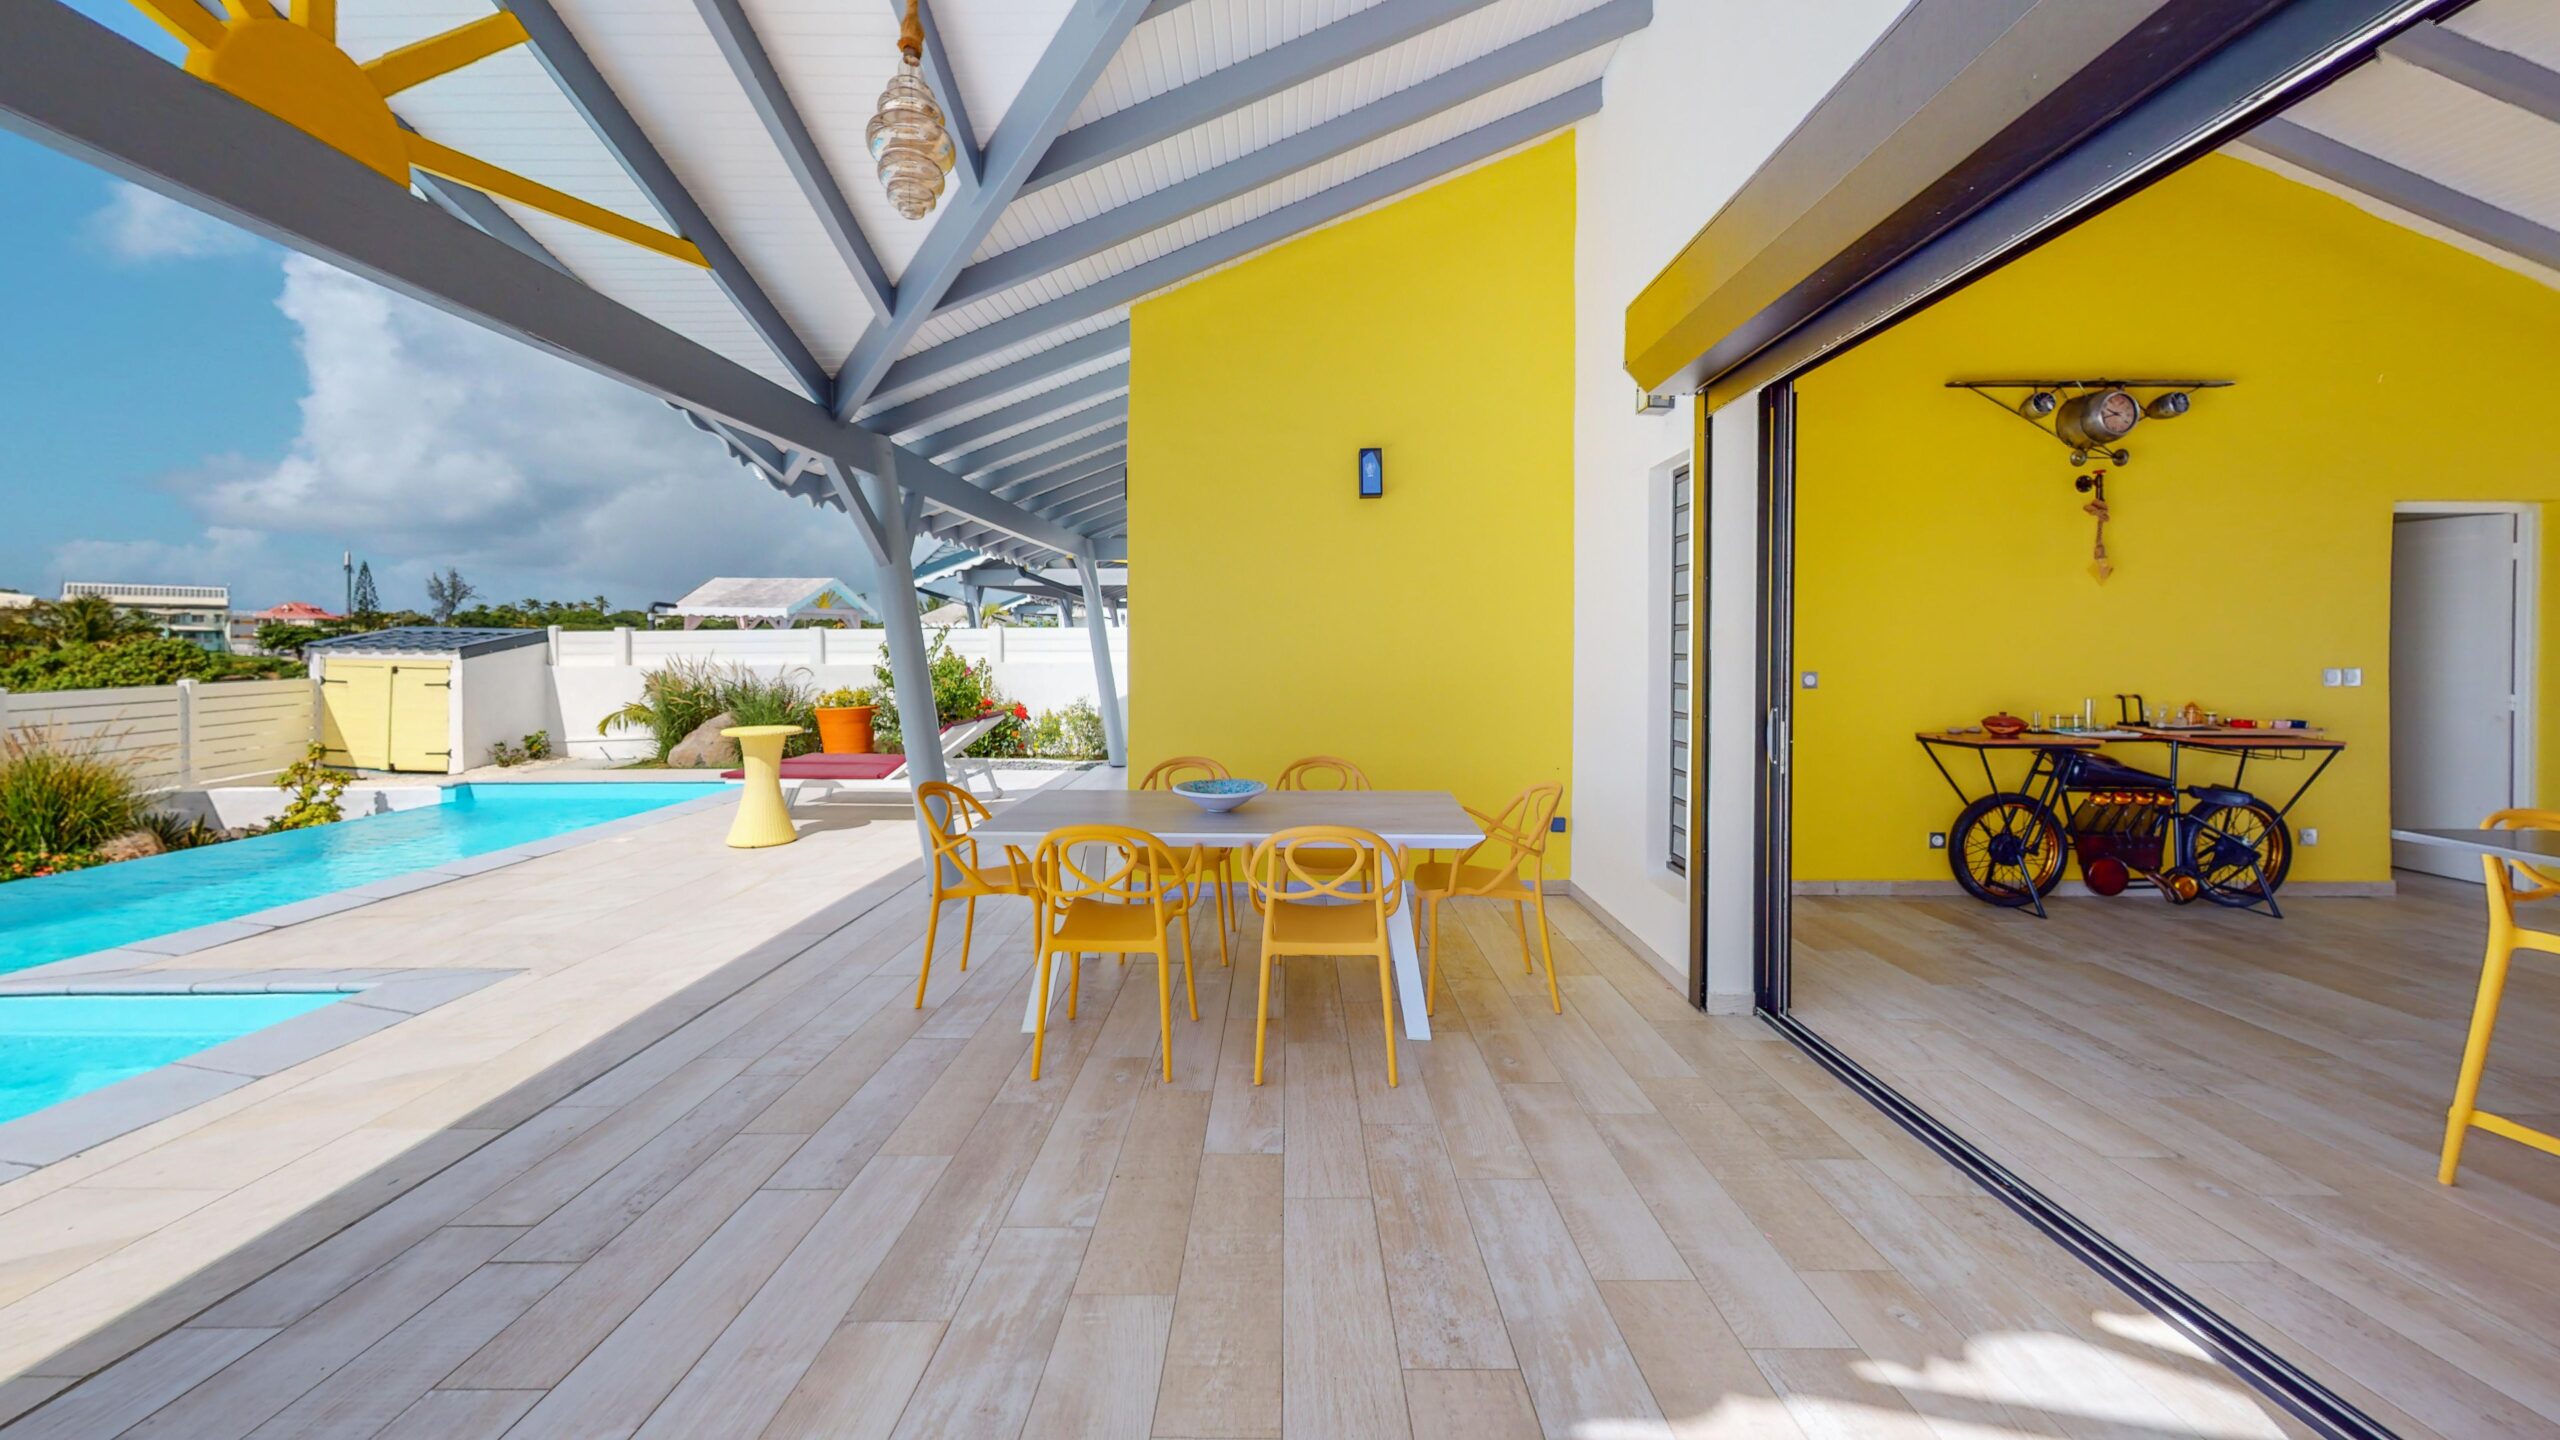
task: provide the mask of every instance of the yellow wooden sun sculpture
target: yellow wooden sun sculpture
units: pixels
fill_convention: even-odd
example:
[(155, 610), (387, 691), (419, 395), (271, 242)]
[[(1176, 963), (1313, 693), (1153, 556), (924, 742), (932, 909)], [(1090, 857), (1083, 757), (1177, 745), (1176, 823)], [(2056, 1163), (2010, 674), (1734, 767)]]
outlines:
[(357, 64), (336, 43), (336, 0), (290, 0), (290, 14), (280, 14), (265, 0), (222, 0), (224, 16), (219, 19), (193, 0), (131, 0), (136, 7), (187, 46), (186, 71), (338, 148), (405, 189), (416, 171), (441, 177), (697, 266), (708, 262), (693, 243), (404, 130), (387, 102), (390, 96), (528, 40), (517, 17), (503, 11)]

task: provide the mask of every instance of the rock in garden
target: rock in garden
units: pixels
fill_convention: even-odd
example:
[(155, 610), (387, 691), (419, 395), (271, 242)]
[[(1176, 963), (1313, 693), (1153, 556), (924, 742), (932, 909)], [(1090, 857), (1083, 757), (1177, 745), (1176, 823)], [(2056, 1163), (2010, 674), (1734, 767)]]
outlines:
[(103, 861), (117, 862), (163, 854), (165, 847), (160, 839), (150, 831), (137, 829), (115, 836), (101, 845), (98, 852)]
[(740, 765), (740, 752), (736, 741), (718, 734), (719, 730), (738, 724), (730, 714), (723, 712), (713, 716), (691, 731), (668, 752), (665, 763), (671, 768), (727, 768)]

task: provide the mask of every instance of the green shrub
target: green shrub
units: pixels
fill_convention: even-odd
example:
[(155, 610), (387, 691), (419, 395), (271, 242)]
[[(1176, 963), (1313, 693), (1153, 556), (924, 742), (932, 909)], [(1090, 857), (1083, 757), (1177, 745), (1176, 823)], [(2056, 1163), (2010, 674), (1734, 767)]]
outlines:
[(546, 730), (537, 730), (522, 737), (523, 752), (527, 760), (534, 761), (549, 759), (552, 755), (552, 747)]
[(808, 682), (791, 672), (765, 678), (738, 666), (723, 667), (704, 659), (673, 659), (644, 677), (642, 698), (606, 716), (597, 729), (600, 736), (618, 727), (648, 730), (661, 763), (685, 736), (715, 716), (727, 712), (738, 725), (794, 724), (805, 732), (787, 741), (785, 755), (805, 754), (816, 749), (814, 709), (816, 696)]
[(676, 658), (647, 673), (642, 680), (643, 697), (607, 715), (598, 726), (599, 737), (618, 727), (645, 730), (652, 735), (657, 759), (663, 762), (676, 743), (720, 711), (717, 692), (724, 673), (708, 659)]
[(135, 827), (152, 833), (166, 851), (182, 850), (220, 842), (228, 838), (220, 828), (210, 825), (201, 818), (187, 819), (165, 811), (150, 811), (138, 817)]
[(135, 827), (144, 811), (143, 793), (123, 764), (100, 753), (94, 744), (67, 741), (47, 732), (19, 730), (0, 735), (0, 852), (15, 856), (60, 856), (88, 851)]
[[(982, 661), (974, 665), (949, 648), (947, 629), (936, 629), (929, 644), (927, 658), (932, 681), (938, 726), (953, 724), (1008, 705), (995, 683), (991, 664)], [(879, 706), (874, 718), (875, 748), (884, 753), (904, 753), (892, 670), (885, 655), (874, 667)], [(982, 757), (1018, 756), (1027, 753), (1027, 712), (1014, 705), (1015, 717), (995, 727), (968, 748), (966, 755)]]
[(280, 773), (275, 785), (290, 797), (283, 813), (265, 828), (269, 831), (293, 830), (335, 823), (344, 818), (339, 802), (352, 777), (325, 765), (326, 746), (316, 741), (309, 745), (305, 757)]
[(34, 851), (0, 850), (0, 882), (41, 877), (93, 866), (103, 862), (95, 850), (63, 851)]
[(171, 684), (182, 679), (205, 681), (232, 678), (298, 678), (307, 673), (299, 663), (280, 657), (231, 655), (207, 650), (183, 640), (154, 635), (107, 642), (73, 644), (33, 655), (0, 669), (0, 688), (19, 693)]
[(1031, 754), (1040, 758), (1077, 760), (1102, 758), (1107, 747), (1100, 714), (1091, 700), (1078, 699), (1062, 709), (1043, 712), (1030, 727), (1029, 744)]

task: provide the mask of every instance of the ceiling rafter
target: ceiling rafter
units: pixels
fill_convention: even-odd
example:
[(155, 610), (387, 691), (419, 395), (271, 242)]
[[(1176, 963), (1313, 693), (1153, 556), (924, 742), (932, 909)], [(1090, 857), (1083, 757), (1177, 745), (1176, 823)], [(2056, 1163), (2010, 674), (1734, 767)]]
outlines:
[[(920, 66), (942, 112), (955, 149), (955, 168), (962, 173), (973, 187), (983, 182), (984, 156), (945, 46), (931, 0), (917, 0), (925, 38)], [(891, 12), (903, 17), (903, 0), (890, 0)]]
[(1129, 386), (1129, 366), (1123, 362), (1026, 397), (997, 411), (938, 430), (916, 442), (918, 450), (938, 455), (964, 449), (996, 437), (1016, 426), (1099, 398), (1124, 393)]
[(1115, 435), (1107, 431), (1092, 437), (1070, 442), (1057, 448), (987, 473), (975, 481), (993, 494), (1017, 482), (1029, 480), (1116, 450), (1125, 455), (1125, 435)]
[(2244, 144), (2344, 187), (2497, 249), (2548, 268), (2560, 269), (2560, 231), (2288, 120), (2278, 119), (2262, 123), (2242, 138)]
[(917, 429), (957, 409), (1024, 389), (1052, 375), (1129, 349), (1129, 326), (1124, 320), (995, 369), (865, 416), (862, 423), (883, 433), (895, 434)]
[(745, 12), (739, 0), (696, 0), (696, 7), (819, 222), (876, 314), (884, 318), (894, 311), (894, 287)]
[(991, 230), (1143, 14), (1146, 0), (1077, 0), (1003, 117), (987, 150), (981, 182), (950, 197), (919, 250), (901, 274), (894, 315), (869, 325), (835, 378), (832, 409), (840, 418), (854, 415), (881, 384), (890, 367), (939, 304), (943, 294)]
[(1116, 396), (1086, 406), (977, 448), (953, 460), (950, 465), (964, 473), (976, 473), (1075, 439), (1099, 426), (1117, 422), (1125, 435), (1126, 398)]
[(1652, 0), (1612, 0), (1594, 9), (1280, 141), (969, 266), (955, 281), (940, 306), (947, 311), (1066, 267), (1367, 144), (1645, 28), (1651, 17)]
[(496, 0), (525, 26), (534, 55), (598, 137), (675, 231), (701, 251), (716, 282), (811, 398), (823, 400), (829, 392), (829, 375), (604, 78), (550, 0)]
[(1055, 516), (1064, 508), (1100, 495), (1124, 493), (1125, 472), (1116, 468), (1049, 491), (1028, 502), (1036, 512)]
[(1594, 81), (1372, 171), (1054, 299), (1026, 309), (902, 358), (889, 371), (886, 384), (899, 387), (915, 384), (1051, 331), (1114, 309), (1203, 272), (1486, 159), (1597, 112), (1601, 99), (1602, 83)]
[(1489, 5), (1495, 0), (1397, 0), (1359, 10), (1350, 16), (1062, 134), (1042, 155), (1023, 192), (1037, 191), (1153, 145)]
[(2421, 69), (2550, 122), (2560, 123), (2560, 74), (2522, 55), (2500, 49), (2433, 22), (2423, 22), (2404, 31), (2383, 45), (2382, 55)]
[(1125, 449), (1114, 449), (1088, 458), (1085, 462), (1024, 483), (1008, 498), (1027, 506), (1058, 489), (1087, 480), (1110, 476), (1126, 477)]
[(1006, 457), (1010, 463), (973, 466), (965, 472), (974, 478), (983, 474), (985, 479), (977, 482), (992, 490), (996, 477), (1019, 475), (1024, 477), (1085, 459), (1106, 449), (1125, 446), (1127, 435), (1125, 419), (1053, 444), (1050, 448), (1030, 452), (1018, 459)]

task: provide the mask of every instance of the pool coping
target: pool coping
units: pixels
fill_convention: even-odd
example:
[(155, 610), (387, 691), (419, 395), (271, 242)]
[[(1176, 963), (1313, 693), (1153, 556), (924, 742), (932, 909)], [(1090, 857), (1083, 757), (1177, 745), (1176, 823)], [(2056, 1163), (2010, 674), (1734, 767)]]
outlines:
[(147, 968), (241, 939), (378, 903), (734, 802), (734, 784), (698, 781), (712, 793), (486, 853), (152, 938), (0, 975), (0, 998), (24, 997), (340, 993), (346, 998), (0, 1124), (0, 1185), (14, 1180), (449, 1003), (522, 971), (491, 968), (369, 968), (205, 970)]
[(476, 992), (521, 970), (436, 968), (231, 971), (133, 970), (72, 984), (0, 979), (0, 999), (337, 993), (344, 998), (0, 1124), (0, 1183), (6, 1183)]
[(120, 972), (191, 954), (295, 924), (352, 910), (586, 844), (617, 834), (733, 802), (736, 786), (730, 782), (698, 782), (712, 793), (500, 849), (125, 944), (71, 956), (0, 975), (0, 993), (68, 994), (77, 992), (56, 989), (28, 992), (15, 988), (21, 982)]

